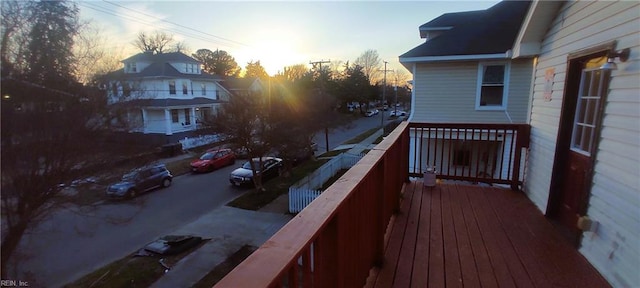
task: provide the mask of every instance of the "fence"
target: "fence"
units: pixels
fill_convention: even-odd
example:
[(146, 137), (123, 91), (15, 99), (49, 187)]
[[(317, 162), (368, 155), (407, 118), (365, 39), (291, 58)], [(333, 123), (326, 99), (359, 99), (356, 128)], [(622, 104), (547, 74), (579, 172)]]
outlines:
[(298, 213), (323, 192), (320, 190), (315, 190), (321, 187), (324, 183), (343, 169), (347, 169), (355, 165), (365, 154), (355, 155), (342, 153), (329, 161), (312, 173), (296, 183), (289, 188), (289, 213)]
[(213, 143), (220, 142), (226, 140), (226, 139), (227, 138), (220, 134), (215, 134), (211, 135), (202, 135), (195, 137), (190, 138), (186, 137), (183, 139), (179, 140), (179, 143), (181, 143), (184, 150), (193, 148), (206, 145)]

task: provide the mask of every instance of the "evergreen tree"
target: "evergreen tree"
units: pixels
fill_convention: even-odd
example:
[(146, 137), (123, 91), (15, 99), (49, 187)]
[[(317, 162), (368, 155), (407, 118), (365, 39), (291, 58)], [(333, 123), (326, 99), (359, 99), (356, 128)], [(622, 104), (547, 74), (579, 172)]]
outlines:
[(74, 37), (78, 32), (79, 28), (78, 15), (79, 11), (75, 3), (66, 1), (41, 1), (34, 4), (33, 15), (34, 22), (30, 34), (30, 41), (28, 45), (28, 54), (27, 59), (28, 67), (27, 76), (30, 81), (53, 88), (64, 89), (74, 80), (74, 60), (73, 51)]

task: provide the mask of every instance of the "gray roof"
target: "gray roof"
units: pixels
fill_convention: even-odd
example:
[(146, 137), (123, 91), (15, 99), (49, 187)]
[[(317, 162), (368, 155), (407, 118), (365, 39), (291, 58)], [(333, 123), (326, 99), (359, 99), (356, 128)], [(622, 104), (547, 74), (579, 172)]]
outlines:
[(221, 83), (224, 87), (230, 90), (245, 90), (249, 89), (254, 82), (259, 78), (254, 77), (250, 77), (248, 78), (229, 78), (225, 79), (225, 81)]
[(220, 80), (221, 76), (209, 74), (203, 71), (199, 74), (189, 74), (181, 73), (168, 63), (171, 62), (175, 62), (200, 64), (200, 62), (180, 52), (176, 52), (172, 53), (155, 54), (147, 53), (140, 53), (121, 61), (124, 62), (136, 62), (140, 61), (145, 62), (151, 62), (151, 64), (138, 73), (124, 73), (124, 68), (109, 73), (104, 76), (108, 79), (129, 79), (155, 77), (176, 78), (176, 77), (193, 79), (210, 80)]
[(122, 62), (133, 62), (131, 61), (140, 62), (172, 62), (195, 63), (199, 63), (197, 60), (183, 53), (179, 52), (175, 52), (154, 54), (149, 52), (139, 53), (130, 57), (126, 59), (122, 60)]
[(530, 5), (530, 1), (503, 1), (485, 10), (445, 14), (421, 26), (422, 28), (454, 26), (449, 30), (445, 31), (440, 35), (416, 47), (401, 55), (400, 58), (407, 58), (433, 56), (474, 55), (504, 53), (513, 47), (522, 24)]
[(454, 27), (458, 25), (462, 24), (470, 18), (478, 17), (484, 13), (485, 13), (485, 10), (480, 10), (478, 11), (472, 11), (451, 13), (447, 13), (440, 16), (431, 21), (424, 24), (419, 27), (420, 30), (437, 28), (450, 27)]

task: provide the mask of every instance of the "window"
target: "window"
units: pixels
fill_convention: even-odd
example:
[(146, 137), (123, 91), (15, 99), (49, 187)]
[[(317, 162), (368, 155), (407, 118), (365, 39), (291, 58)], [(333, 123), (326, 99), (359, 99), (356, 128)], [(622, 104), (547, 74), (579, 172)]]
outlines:
[(194, 74), (195, 74), (196, 71), (195, 70), (196, 64), (193, 64), (185, 63), (185, 73)]
[(116, 97), (118, 96), (118, 87), (117, 83), (112, 83), (111, 86), (113, 96)]
[(470, 164), (470, 151), (468, 150), (455, 150), (452, 161), (454, 166), (469, 166)]
[(478, 85), (476, 103), (476, 109), (483, 110), (503, 110), (506, 106), (506, 101), (509, 65), (497, 63), (495, 64), (486, 64), (481, 63), (479, 66), (478, 77)]
[(599, 112), (602, 104), (601, 102), (604, 91), (605, 81), (603, 70), (598, 68), (592, 69), (587, 69), (583, 70), (581, 78), (581, 83), (579, 91), (571, 145), (572, 150), (586, 155), (590, 155), (594, 149), (596, 137), (596, 130), (599, 119)]
[(191, 125), (191, 110), (190, 108), (186, 108), (185, 110), (184, 108), (185, 116), (185, 123), (183, 124), (187, 125)]
[(178, 123), (179, 121), (179, 115), (178, 110), (174, 109), (172, 109), (171, 112), (172, 122), (174, 123)]
[(174, 95), (176, 94), (176, 90), (175, 81), (169, 81), (169, 94)]
[(128, 63), (127, 64), (127, 71), (130, 73), (137, 73), (137, 66), (135, 62), (130, 62)]
[(188, 93), (188, 87), (186, 82), (182, 82), (182, 89), (183, 95), (187, 95)]
[(201, 88), (202, 94), (204, 97), (206, 94), (206, 84), (202, 83), (204, 84), (201, 84)]

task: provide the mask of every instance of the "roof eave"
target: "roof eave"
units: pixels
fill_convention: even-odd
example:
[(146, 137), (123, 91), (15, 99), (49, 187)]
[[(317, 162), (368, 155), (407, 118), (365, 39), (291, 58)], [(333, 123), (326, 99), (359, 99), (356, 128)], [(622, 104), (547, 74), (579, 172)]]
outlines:
[(463, 55), (455, 55), (433, 56), (407, 57), (399, 57), (399, 61), (404, 65), (406, 63), (431, 62), (453, 61), (476, 60), (504, 59), (511, 58), (512, 55), (511, 50), (509, 50), (503, 53), (489, 54)]
[(531, 5), (516, 39), (513, 50), (513, 58), (528, 57), (535, 56), (539, 54), (541, 50), (542, 41), (549, 27), (563, 3), (563, 1), (534, 1)]

